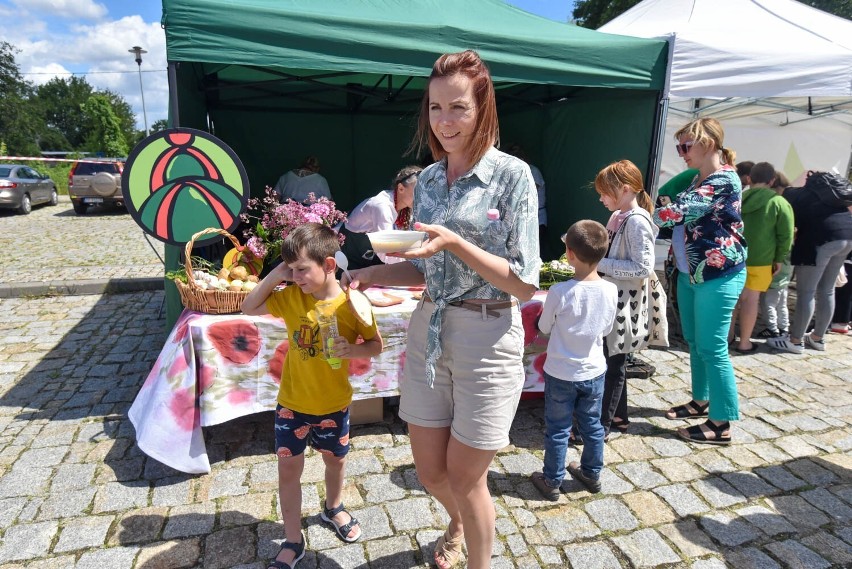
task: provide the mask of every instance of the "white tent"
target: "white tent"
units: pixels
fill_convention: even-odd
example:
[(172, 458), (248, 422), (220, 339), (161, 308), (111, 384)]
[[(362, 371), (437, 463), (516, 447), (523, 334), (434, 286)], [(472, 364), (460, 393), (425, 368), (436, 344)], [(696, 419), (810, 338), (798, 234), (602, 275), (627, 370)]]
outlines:
[(602, 27), (598, 31), (631, 36), (668, 39), (670, 46), (666, 131), (659, 147), (661, 182), (685, 168), (674, 150), (673, 132), (694, 116), (714, 116), (722, 121), (726, 132), (726, 145), (737, 152), (738, 160), (769, 161), (795, 181), (808, 169), (847, 172), (852, 148), (852, 22), (789, 0), (645, 0)]

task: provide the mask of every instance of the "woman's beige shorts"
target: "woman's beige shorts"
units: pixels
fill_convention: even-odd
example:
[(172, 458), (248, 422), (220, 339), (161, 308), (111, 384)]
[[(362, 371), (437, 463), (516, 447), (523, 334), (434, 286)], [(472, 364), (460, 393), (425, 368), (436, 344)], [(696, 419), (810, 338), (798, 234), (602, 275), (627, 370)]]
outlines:
[(493, 316), (459, 307), (448, 306), (445, 310), (442, 328), (442, 354), (437, 363), (434, 389), (429, 388), (426, 381), (425, 350), (429, 319), (435, 307), (434, 303), (421, 301), (413, 313), (409, 324), (405, 366), (400, 385), (400, 418), (414, 425), (432, 428), (451, 427), (451, 434), (464, 445), (483, 450), (497, 450), (509, 444), (509, 432), (519, 401), (524, 382), (523, 351), (523, 332), (519, 306), (497, 310), (499, 316)]

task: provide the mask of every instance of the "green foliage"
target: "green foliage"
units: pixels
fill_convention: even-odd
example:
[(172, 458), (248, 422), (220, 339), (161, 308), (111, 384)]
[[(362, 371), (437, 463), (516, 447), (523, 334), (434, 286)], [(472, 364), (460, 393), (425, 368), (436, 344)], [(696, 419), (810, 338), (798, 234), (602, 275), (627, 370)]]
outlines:
[(642, 0), (577, 0), (574, 5), (574, 9), (572, 13), (577, 25), (591, 29), (596, 29), (608, 22), (639, 3)]
[(6, 144), (8, 153), (22, 155), (31, 155), (39, 151), (37, 143), (38, 120), (31, 101), (33, 94), (32, 85), (23, 79), (15, 59), (16, 48), (3, 40), (0, 44), (0, 140)]
[[(577, 25), (591, 29), (596, 29), (620, 15), (640, 2), (642, 0), (577, 0), (574, 5), (573, 17)], [(843, 18), (852, 19), (852, 0), (800, 0), (802, 3)]]
[(68, 148), (52, 148), (42, 143), (42, 148), (46, 150), (62, 150), (82, 147), (86, 140), (88, 128), (86, 117), (81, 110), (83, 106), (94, 91), (93, 87), (83, 78), (73, 76), (66, 79), (56, 77), (37, 88), (39, 106), (47, 128), (52, 129), (61, 134), (67, 140)]
[(165, 119), (160, 119), (151, 124), (149, 129), (149, 133), (151, 134), (165, 130), (168, 128), (168, 121)]
[(108, 96), (100, 94), (95, 94), (90, 96), (84, 105), (82, 110), (87, 119), (89, 128), (85, 146), (89, 151), (102, 153), (106, 156), (115, 157), (120, 157), (128, 155), (128, 145), (123, 133), (121, 121), (115, 112)]

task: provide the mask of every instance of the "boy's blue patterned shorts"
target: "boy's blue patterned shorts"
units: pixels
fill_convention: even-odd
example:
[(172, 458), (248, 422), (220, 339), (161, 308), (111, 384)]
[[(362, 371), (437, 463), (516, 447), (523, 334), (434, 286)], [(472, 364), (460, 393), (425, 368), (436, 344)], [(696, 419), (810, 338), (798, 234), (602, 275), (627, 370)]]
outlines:
[(342, 457), (348, 453), (349, 449), (350, 412), (348, 407), (340, 411), (324, 415), (310, 415), (287, 409), (279, 404), (276, 408), (275, 415), (275, 423), (276, 453), (279, 458), (294, 456), (304, 453), (308, 443), (316, 450), (321, 453)]

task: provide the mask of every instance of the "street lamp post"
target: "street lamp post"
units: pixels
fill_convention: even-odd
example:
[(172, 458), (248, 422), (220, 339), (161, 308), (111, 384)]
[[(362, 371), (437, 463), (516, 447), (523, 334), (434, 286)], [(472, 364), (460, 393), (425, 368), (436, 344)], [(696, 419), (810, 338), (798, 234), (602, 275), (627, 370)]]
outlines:
[(140, 90), (142, 101), (143, 116), (145, 129), (145, 135), (148, 136), (148, 129), (147, 116), (145, 106), (144, 94), (141, 71), (142, 55), (148, 52), (139, 46), (135, 46), (127, 52), (135, 54), (135, 60), (138, 66), (139, 76)]

